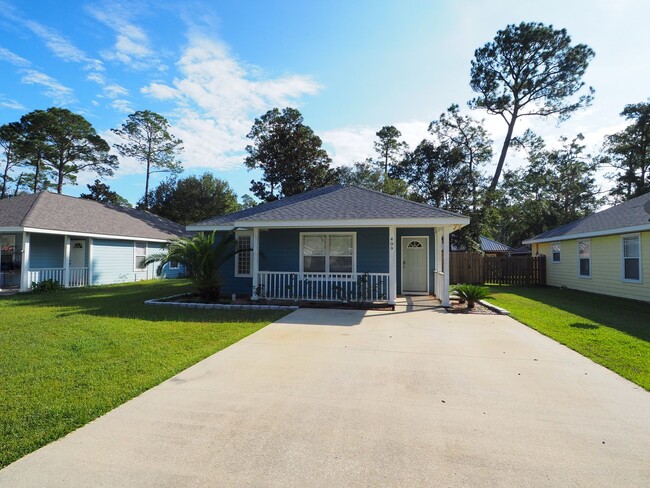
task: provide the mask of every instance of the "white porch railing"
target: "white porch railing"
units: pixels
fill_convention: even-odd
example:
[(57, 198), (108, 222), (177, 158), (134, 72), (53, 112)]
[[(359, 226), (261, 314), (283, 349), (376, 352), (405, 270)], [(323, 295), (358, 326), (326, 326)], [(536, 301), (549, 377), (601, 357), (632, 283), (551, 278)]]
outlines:
[(263, 271), (259, 273), (259, 286), (257, 290), (253, 290), (253, 294), (260, 298), (292, 300), (319, 301), (374, 302), (388, 300), (389, 273), (307, 273)]
[[(65, 270), (64, 268), (31, 268), (27, 274), (27, 286), (31, 286), (32, 283), (39, 283), (43, 281), (50, 280), (58, 282), (63, 286), (66, 286), (64, 282)], [(67, 286), (72, 287), (79, 287), (86, 286), (88, 282), (87, 279), (88, 271), (88, 267), (71, 267), (69, 270), (69, 281)]]

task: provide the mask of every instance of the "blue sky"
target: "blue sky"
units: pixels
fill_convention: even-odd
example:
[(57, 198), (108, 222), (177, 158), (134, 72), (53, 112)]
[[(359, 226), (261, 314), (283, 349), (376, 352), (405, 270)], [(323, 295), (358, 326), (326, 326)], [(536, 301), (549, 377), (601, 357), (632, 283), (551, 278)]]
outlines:
[[(34, 109), (62, 106), (84, 115), (110, 143), (117, 139), (109, 132), (135, 110), (150, 109), (167, 116), (173, 127), (173, 133), (184, 140), (183, 160), (187, 175), (209, 170), (230, 182), (240, 196), (248, 192), (249, 182), (256, 175), (243, 168), (245, 137), (255, 117), (274, 107), (297, 106), (307, 122), (320, 136), (337, 166), (370, 157), (375, 132), (384, 125), (396, 125), (413, 147), (426, 135), (426, 126), (453, 102), (463, 106), (473, 95), (469, 85), (469, 69), (474, 50), (493, 38), (498, 29), (523, 21), (539, 21), (567, 28), (574, 41), (588, 44), (597, 52), (585, 78), (596, 90), (595, 104), (558, 128), (555, 121), (528, 120), (517, 127), (519, 133), (529, 126), (552, 142), (561, 134), (583, 132), (593, 153), (606, 135), (625, 125), (618, 115), (625, 104), (646, 101), (649, 95), (650, 1), (547, 1), (509, 0), (473, 1), (367, 0), (314, 2), (298, 1), (75, 1), (33, 0), (28, 2), (0, 0), (0, 123), (9, 122)], [(141, 166), (124, 159), (115, 177), (106, 182), (133, 203), (141, 196), (145, 182)], [(476, 112), (499, 143), (506, 128), (499, 118)], [(80, 177), (80, 186), (65, 186), (64, 192), (76, 196), (95, 175)]]

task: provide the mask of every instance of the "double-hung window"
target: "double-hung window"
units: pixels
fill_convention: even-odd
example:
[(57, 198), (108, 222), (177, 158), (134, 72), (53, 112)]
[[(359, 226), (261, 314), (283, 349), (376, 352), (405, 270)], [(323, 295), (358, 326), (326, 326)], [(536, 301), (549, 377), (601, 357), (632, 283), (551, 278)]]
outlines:
[(590, 254), (590, 240), (579, 240), (578, 243), (579, 272), (579, 276), (582, 277), (587, 278), (591, 277)]
[(552, 262), (555, 263), (560, 263), (561, 261), (561, 244), (558, 242), (554, 243), (552, 243)]
[(302, 234), (301, 243), (301, 249), (302, 271), (314, 273), (324, 272), (339, 273), (354, 273), (355, 238), (354, 233), (309, 233), (307, 234)]
[(622, 266), (623, 280), (631, 282), (641, 282), (641, 265), (640, 242), (640, 235), (626, 235), (622, 237)]
[(240, 231), (236, 233), (237, 247), (238, 252), (235, 257), (235, 277), (252, 277), (252, 233), (247, 231)]
[(146, 258), (147, 250), (147, 246), (146, 242), (142, 242), (136, 241), (134, 244), (134, 271), (141, 271), (146, 269), (146, 266), (144, 262)]

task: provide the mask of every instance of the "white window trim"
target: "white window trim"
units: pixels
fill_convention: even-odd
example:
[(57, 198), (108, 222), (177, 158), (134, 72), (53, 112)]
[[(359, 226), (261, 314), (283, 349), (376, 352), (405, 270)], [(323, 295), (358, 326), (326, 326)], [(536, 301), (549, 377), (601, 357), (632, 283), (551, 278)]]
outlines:
[[(252, 271), (253, 263), (252, 254), (250, 260), (250, 268), (251, 272), (246, 274), (238, 272), (239, 268), (239, 261), (240, 255), (238, 252), (235, 256), (234, 271), (234, 277), (241, 277), (250, 278), (253, 276)], [(253, 245), (253, 231), (236, 231), (235, 236), (238, 245), (239, 240), (240, 236), (250, 236), (251, 249)], [(255, 250), (250, 250), (251, 254)]]
[(352, 269), (350, 273), (340, 272), (334, 272), (334, 274), (356, 274), (357, 266), (357, 232), (349, 232), (337, 231), (335, 232), (324, 231), (320, 232), (300, 232), (299, 237), (299, 272), (302, 276), (304, 272), (303, 239), (304, 236), (313, 235), (323, 235), (327, 236), (327, 246), (325, 264), (325, 272), (307, 272), (310, 273), (331, 273), (329, 270), (329, 236), (338, 235), (352, 236), (353, 253), (352, 254)]
[[(591, 239), (578, 239), (577, 242), (577, 265), (578, 263), (577, 270), (578, 278), (583, 279), (591, 279), (592, 275), (592, 260), (591, 253), (592, 255)], [(580, 243), (585, 241), (589, 242), (589, 275), (582, 275), (580, 272)]]
[[(556, 264), (560, 264), (562, 261), (562, 247), (561, 242), (552, 242), (551, 245), (551, 263)], [(554, 256), (553, 247), (555, 245), (559, 246), (560, 251), (559, 253), (560, 259), (556, 262), (553, 258)]]
[(144, 272), (147, 270), (147, 266), (140, 268), (137, 265), (137, 260), (138, 256), (136, 252), (136, 244), (139, 243), (144, 243), (145, 248), (145, 252), (144, 257), (146, 258), (148, 255), (148, 242), (144, 241), (133, 241), (133, 268), (134, 272)]
[[(643, 282), (642, 265), (642, 254), (641, 233), (635, 233), (633, 234), (629, 234), (621, 235), (620, 239), (621, 259), (621, 278), (622, 282), (627, 283), (633, 283), (637, 284)], [(639, 280), (627, 279), (625, 277), (625, 265), (624, 242), (625, 237), (637, 237), (639, 245)]]
[[(170, 261), (169, 263), (169, 267), (170, 271), (172, 269), (176, 270), (179, 269), (179, 265), (178, 261)], [(172, 264), (175, 263), (175, 266)]]

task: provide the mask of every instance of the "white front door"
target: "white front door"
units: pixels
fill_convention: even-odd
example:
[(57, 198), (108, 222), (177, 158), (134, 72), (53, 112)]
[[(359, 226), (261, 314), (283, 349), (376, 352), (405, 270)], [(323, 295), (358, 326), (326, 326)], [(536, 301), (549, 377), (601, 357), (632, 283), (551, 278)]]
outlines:
[(402, 237), (402, 294), (428, 294), (428, 237), (408, 237)]
[(70, 240), (70, 268), (82, 268), (86, 266), (86, 257), (85, 240)]

